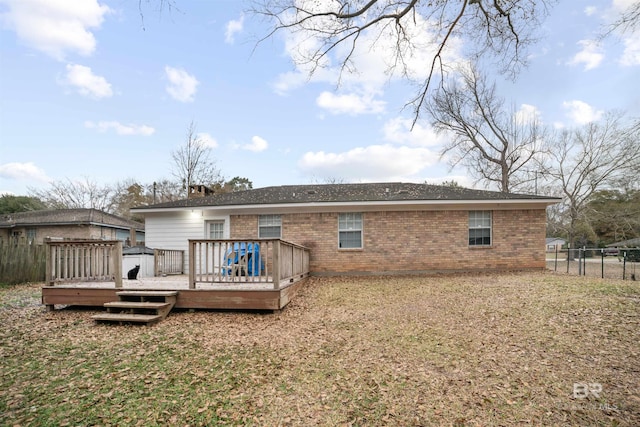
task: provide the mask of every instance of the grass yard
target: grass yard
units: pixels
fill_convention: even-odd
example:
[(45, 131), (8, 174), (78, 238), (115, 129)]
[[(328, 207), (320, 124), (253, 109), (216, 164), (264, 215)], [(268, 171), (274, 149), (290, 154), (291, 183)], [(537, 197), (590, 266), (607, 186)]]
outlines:
[(200, 312), (172, 312), (167, 319), (152, 327), (101, 325), (89, 319), (93, 311), (64, 309), (49, 313), (40, 305), (38, 285), (0, 288), (0, 425), (72, 426), (83, 425), (267, 425), (387, 425), (420, 426), (607, 425), (640, 426), (640, 283), (539, 273), (418, 277), (311, 278), (286, 309), (276, 313)]

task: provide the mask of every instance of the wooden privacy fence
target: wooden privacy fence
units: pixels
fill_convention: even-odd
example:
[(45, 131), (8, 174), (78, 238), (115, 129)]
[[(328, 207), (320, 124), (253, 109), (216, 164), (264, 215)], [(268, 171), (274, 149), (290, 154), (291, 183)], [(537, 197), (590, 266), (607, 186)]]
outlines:
[(154, 277), (165, 275), (184, 274), (184, 250), (154, 249)]
[(108, 281), (115, 282), (115, 287), (122, 287), (122, 242), (117, 240), (66, 240), (62, 241), (50, 241), (46, 242), (48, 250), (45, 281), (52, 285), (59, 283), (85, 281)]
[(309, 273), (309, 250), (305, 247), (277, 239), (241, 240), (228, 239), (222, 240), (204, 239), (200, 240), (189, 240), (189, 289), (195, 289), (196, 283), (220, 283), (237, 282), (260, 283), (272, 283), (274, 289), (279, 289), (282, 284), (291, 283), (306, 277)]
[(0, 243), (0, 283), (9, 284), (14, 284), (30, 282), (42, 282), (45, 277), (46, 253), (46, 245), (26, 244)]

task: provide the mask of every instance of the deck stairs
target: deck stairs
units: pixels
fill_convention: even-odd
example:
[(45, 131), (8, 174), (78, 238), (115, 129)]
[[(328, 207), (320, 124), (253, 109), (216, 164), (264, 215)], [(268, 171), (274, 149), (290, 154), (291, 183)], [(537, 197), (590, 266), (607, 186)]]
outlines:
[(152, 324), (160, 321), (166, 317), (174, 306), (176, 302), (178, 291), (123, 291), (115, 293), (119, 299), (118, 301), (108, 302), (103, 305), (108, 311), (92, 316), (94, 320), (102, 322), (135, 323)]

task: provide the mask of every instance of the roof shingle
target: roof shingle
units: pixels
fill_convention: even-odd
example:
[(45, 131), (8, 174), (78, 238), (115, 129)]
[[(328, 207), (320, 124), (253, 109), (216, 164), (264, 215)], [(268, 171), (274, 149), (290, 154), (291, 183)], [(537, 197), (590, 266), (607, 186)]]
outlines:
[(60, 225), (93, 224), (102, 224), (119, 228), (134, 228), (138, 230), (144, 230), (144, 224), (101, 211), (96, 209), (59, 209), (57, 210), (46, 210), (22, 212), (0, 215), (0, 228), (9, 228), (17, 226)]
[(394, 183), (334, 184), (294, 185), (275, 186), (236, 192), (215, 194), (207, 197), (187, 199), (134, 208), (137, 210), (171, 208), (184, 208), (214, 206), (228, 206), (305, 203), (402, 201), (437, 200), (457, 201), (504, 200), (545, 200), (554, 199), (547, 196), (529, 195), (470, 189), (461, 187), (396, 182)]

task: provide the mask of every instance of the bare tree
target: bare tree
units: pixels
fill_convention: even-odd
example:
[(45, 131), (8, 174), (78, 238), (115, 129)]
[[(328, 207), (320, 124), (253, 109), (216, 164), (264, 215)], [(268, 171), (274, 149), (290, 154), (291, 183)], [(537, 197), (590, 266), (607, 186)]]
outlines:
[(453, 139), (442, 149), (441, 156), (447, 156), (451, 166), (462, 165), (477, 179), (487, 185), (496, 184), (501, 192), (510, 192), (530, 182), (531, 178), (527, 168), (535, 158), (544, 153), (544, 128), (535, 113), (518, 112), (513, 108), (509, 111), (505, 108), (504, 100), (497, 95), (495, 84), (488, 84), (486, 79), (474, 66), (461, 73), (461, 79), (450, 85), (445, 85), (427, 105), (427, 109), (432, 117), (434, 129), (451, 134)]
[(55, 209), (90, 208), (111, 212), (113, 206), (112, 201), (114, 191), (109, 185), (101, 185), (85, 177), (83, 181), (73, 181), (68, 178), (64, 180), (51, 182), (48, 188), (42, 189), (29, 188), (29, 194), (34, 197), (38, 198), (50, 208)]
[[(128, 178), (115, 184), (113, 188), (113, 195), (111, 200), (112, 208), (112, 213), (128, 218), (132, 218), (130, 211), (131, 208), (173, 201), (181, 199), (183, 195), (182, 185), (168, 179), (159, 180), (150, 184), (140, 183), (134, 179)], [(143, 221), (142, 216), (134, 219)]]
[(640, 1), (635, 1), (620, 13), (615, 21), (608, 26), (604, 35), (606, 36), (615, 32), (632, 35), (640, 28)]
[(610, 113), (600, 122), (589, 123), (582, 128), (563, 131), (554, 138), (549, 155), (553, 165), (547, 172), (563, 196), (563, 208), (567, 218), (566, 225), (569, 242), (574, 245), (578, 229), (588, 222), (588, 203), (597, 191), (615, 187), (617, 182), (636, 168), (640, 159), (640, 145), (638, 138), (640, 131), (640, 119), (626, 122), (621, 113)]
[[(306, 68), (310, 76), (320, 69), (334, 63), (340, 64), (340, 76), (346, 71), (354, 71), (358, 47), (372, 39), (374, 45), (393, 40), (393, 47), (388, 60), (388, 73), (397, 73), (405, 77), (415, 77), (419, 87), (414, 97), (408, 103), (414, 110), (414, 123), (418, 118), (434, 78), (442, 74), (447, 65), (447, 52), (462, 39), (468, 59), (493, 58), (493, 67), (512, 78), (527, 61), (526, 49), (535, 39), (535, 34), (554, 0), (361, 0), (357, 1), (343, 0), (326, 1), (308, 0), (259, 0), (252, 12), (266, 17), (274, 25), (264, 40), (281, 31), (295, 33), (303, 42), (298, 47), (295, 61)], [(429, 54), (428, 66), (417, 77), (409, 64), (415, 56), (424, 56), (425, 52)], [(372, 50), (373, 46), (364, 45), (363, 49)], [(429, 36), (429, 42), (424, 42), (425, 35)]]
[(211, 157), (211, 147), (207, 146), (202, 138), (197, 134), (196, 125), (192, 120), (187, 130), (185, 144), (179, 147), (176, 151), (172, 152), (172, 156), (174, 163), (173, 175), (183, 187), (186, 191), (192, 185), (202, 184), (211, 186), (220, 185), (223, 180), (220, 173)]

